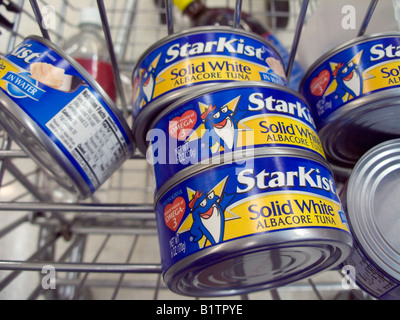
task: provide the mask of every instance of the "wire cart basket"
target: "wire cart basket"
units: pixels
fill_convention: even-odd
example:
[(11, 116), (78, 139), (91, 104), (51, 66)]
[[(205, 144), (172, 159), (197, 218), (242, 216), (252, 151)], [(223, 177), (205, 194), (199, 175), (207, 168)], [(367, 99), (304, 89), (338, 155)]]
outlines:
[[(80, 201), (63, 189), (44, 171), (35, 164), (8, 135), (6, 131), (0, 130), (0, 299), (179, 299), (189, 299), (171, 293), (163, 283), (153, 202), (154, 198), (153, 174), (144, 156), (137, 153), (130, 159), (88, 200)], [(105, 31), (112, 39), (114, 54), (119, 72), (119, 104), (128, 119), (131, 111), (129, 107), (132, 70), (139, 56), (154, 43), (168, 34), (168, 25), (166, 16), (172, 12), (175, 31), (187, 28), (187, 21), (176, 9), (166, 6), (164, 0), (149, 0), (93, 1), (41, 0), (37, 1), (13, 0), (0, 1), (0, 13), (2, 18), (0, 28), (0, 55), (7, 53), (30, 34), (40, 35), (45, 29), (54, 43), (61, 44), (67, 36), (77, 30), (77, 17), (82, 7), (103, 4), (108, 20)], [(331, 270), (285, 287), (228, 298), (263, 300), (278, 299), (369, 299), (370, 297), (345, 281), (347, 277), (338, 270)], [(275, 32), (289, 50), (291, 46), (302, 2), (298, 0), (243, 0), (243, 10), (251, 14)], [(311, 18), (323, 1), (310, 1), (305, 22)], [(207, 1), (209, 5), (235, 7), (235, 0)], [(43, 21), (38, 24), (34, 6), (40, 9)], [(289, 10), (282, 10), (282, 3), (288, 4)]]

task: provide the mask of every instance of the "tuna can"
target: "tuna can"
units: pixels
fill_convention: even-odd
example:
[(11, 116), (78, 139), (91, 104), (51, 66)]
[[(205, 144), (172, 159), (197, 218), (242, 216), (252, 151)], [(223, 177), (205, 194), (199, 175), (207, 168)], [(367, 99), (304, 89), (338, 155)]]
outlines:
[[(205, 88), (193, 94), (188, 95), (166, 108), (153, 122), (147, 136), (150, 142), (150, 147), (147, 154), (149, 162), (153, 164), (158, 189), (177, 173), (183, 170), (190, 170), (190, 166), (198, 164), (206, 165), (212, 163), (214, 157), (225, 156), (225, 160), (240, 150), (247, 152), (249, 149), (271, 147), (286, 148), (309, 151), (325, 160), (324, 152), (314, 124), (310, 109), (302, 97), (294, 91), (286, 87), (269, 83), (253, 82), (233, 82), (221, 84), (216, 88)], [(139, 149), (145, 150), (145, 141), (137, 140)]]
[(155, 206), (164, 279), (170, 290), (179, 294), (191, 296), (221, 296), (241, 294), (285, 285), (334, 267), (342, 262), (351, 252), (352, 239), (330, 170), (320, 158), (295, 149), (291, 152), (277, 148), (274, 154), (266, 156), (259, 148), (253, 157), (243, 158), (239, 161), (209, 166), (200, 170), (174, 176), (157, 194)]
[(133, 72), (132, 81), (133, 86), (132, 111), (135, 124), (134, 129), (144, 125), (164, 106), (169, 104), (186, 94), (194, 92), (194, 87), (204, 86), (231, 81), (263, 81), (286, 85), (286, 78), (282, 59), (277, 50), (263, 38), (255, 34), (238, 29), (227, 27), (204, 27), (192, 28), (180, 33), (173, 34), (161, 40), (148, 49), (139, 59)]
[(35, 36), (29, 36), (12, 51), (0, 59), (0, 123), (21, 147), (45, 169), (49, 171), (62, 186), (84, 198), (95, 192), (108, 177), (127, 159), (131, 157), (134, 148), (131, 131), (122, 114), (104, 91), (80, 65), (48, 40)]
[(343, 205), (347, 208), (346, 212), (351, 230), (354, 237), (355, 247), (354, 251), (344, 263), (349, 277), (362, 289), (376, 298), (388, 300), (400, 300), (400, 248), (399, 231), (400, 227), (399, 210), (400, 178), (400, 139), (394, 139), (378, 145), (366, 153), (358, 162), (352, 172), (346, 188), (343, 192)]
[(329, 52), (313, 64), (303, 79), (299, 90), (305, 97), (313, 111), (318, 131), (328, 160), (339, 165), (353, 167), (363, 154), (376, 145), (385, 141), (400, 137), (400, 110), (399, 105), (400, 87), (400, 33), (392, 32), (359, 37)]

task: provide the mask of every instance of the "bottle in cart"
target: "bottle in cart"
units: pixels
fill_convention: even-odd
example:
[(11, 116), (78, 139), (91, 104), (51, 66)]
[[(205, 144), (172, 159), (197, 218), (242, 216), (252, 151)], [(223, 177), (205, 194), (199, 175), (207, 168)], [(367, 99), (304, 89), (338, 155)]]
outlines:
[(73, 58), (85, 69), (88, 71), (97, 82), (105, 91), (114, 102), (116, 101), (116, 89), (113, 70), (103, 33), (102, 24), (99, 12), (96, 8), (92, 7), (82, 8), (79, 23), (79, 32), (65, 41), (64, 50)]
[[(189, 18), (192, 26), (221, 25), (233, 26), (234, 10), (229, 8), (209, 8), (204, 4), (202, 0), (173, 0), (174, 3), (182, 13)], [(255, 33), (261, 36), (274, 46), (278, 50), (281, 55), (286, 67), (289, 60), (289, 52), (274, 34), (273, 34), (258, 21), (248, 14), (242, 11), (241, 20), (241, 27), (247, 31)], [(289, 83), (289, 87), (297, 91), (301, 80), (305, 72), (301, 65), (296, 60), (293, 65), (292, 71)]]

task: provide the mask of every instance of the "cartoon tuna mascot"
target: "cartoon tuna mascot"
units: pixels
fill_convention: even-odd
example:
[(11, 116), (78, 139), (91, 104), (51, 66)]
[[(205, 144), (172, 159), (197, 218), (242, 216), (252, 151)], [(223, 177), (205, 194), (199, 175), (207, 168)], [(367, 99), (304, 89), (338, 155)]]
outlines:
[(221, 107), (218, 107), (210, 105), (201, 115), (205, 128), (209, 132), (211, 141), (210, 146), (212, 146), (217, 143), (226, 150), (231, 150), (236, 147), (238, 135), (238, 122), (244, 117), (248, 110), (242, 110), (237, 107), (240, 99), (236, 99)]
[(143, 68), (139, 70), (139, 75), (135, 79), (133, 85), (133, 92), (136, 92), (135, 100), (140, 99), (140, 108), (141, 108), (150, 102), (153, 97), (154, 89), (156, 82), (157, 77), (156, 72), (157, 67), (161, 54), (157, 56), (147, 68)]
[(362, 50), (353, 58), (345, 64), (341, 62), (337, 64), (332, 65), (331, 68), (334, 68), (333, 75), (336, 81), (337, 86), (335, 92), (338, 98), (342, 98), (343, 102), (345, 102), (358, 96), (363, 93), (363, 82), (362, 75), (358, 68), (358, 64), (362, 54)]
[(212, 245), (219, 243), (223, 241), (225, 222), (224, 211), (235, 196), (224, 193), (223, 197), (221, 198), (215, 194), (214, 189), (206, 194), (202, 192), (197, 191), (189, 203), (193, 219), (193, 223), (189, 233), (193, 236), (193, 242), (198, 242), (205, 236)]

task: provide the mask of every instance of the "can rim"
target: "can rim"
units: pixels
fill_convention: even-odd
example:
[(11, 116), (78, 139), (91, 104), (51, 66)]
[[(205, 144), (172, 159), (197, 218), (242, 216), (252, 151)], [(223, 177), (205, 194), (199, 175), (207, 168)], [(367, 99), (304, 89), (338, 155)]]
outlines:
[[(301, 239), (293, 239), (293, 230), (282, 230), (279, 232), (272, 232), (252, 235), (251, 247), (247, 238), (240, 238), (218, 244), (218, 254), (215, 250), (215, 246), (201, 250), (177, 262), (164, 271), (164, 279), (170, 289), (175, 292), (186, 295), (195, 296), (221, 296), (242, 294), (258, 290), (264, 290), (288, 284), (294, 281), (300, 280), (339, 265), (347, 258), (351, 251), (352, 238), (350, 234), (340, 230), (324, 230), (323, 236), (317, 228), (303, 228), (304, 234)], [(207, 290), (205, 284), (200, 283), (200, 279), (195, 281), (198, 286), (182, 283), (187, 275), (194, 276), (201, 274), (203, 271), (216, 266), (217, 264), (231, 261), (236, 257), (243, 259), (243, 255), (246, 256), (256, 253), (264, 255), (267, 251), (296, 249), (297, 253), (301, 247), (306, 248), (309, 255), (313, 250), (323, 252), (327, 255), (310, 264), (308, 268), (302, 268), (287, 275), (273, 280), (269, 282), (260, 282), (257, 284), (242, 286), (219, 287), (213, 286), (211, 290)], [(210, 255), (216, 255), (214, 260)], [(292, 239), (288, 242), (288, 236)], [(218, 284), (221, 284), (221, 280), (218, 280)]]
[(333, 149), (333, 145), (326, 144), (331, 135), (335, 139), (338, 131), (342, 128), (344, 122), (348, 124), (353, 119), (358, 119), (361, 115), (370, 111), (380, 109), (391, 106), (395, 103), (398, 105), (398, 97), (400, 93), (400, 88), (394, 87), (375, 92), (370, 94), (353, 100), (345, 104), (338, 108), (322, 121), (317, 126), (318, 133), (326, 155), (330, 157), (332, 161), (336, 162), (341, 165), (354, 166), (357, 161), (346, 160), (342, 157)]
[(386, 37), (400, 37), (400, 32), (391, 31), (389, 32), (383, 32), (366, 35), (352, 39), (340, 45), (329, 50), (320, 57), (308, 68), (299, 85), (299, 91), (302, 91), (305, 82), (311, 75), (315, 70), (318, 67), (323, 63), (337, 54), (345, 50), (350, 48), (352, 46), (371, 40), (377, 40)]
[(400, 168), (400, 139), (393, 139), (380, 144), (370, 150), (358, 161), (351, 174), (348, 184), (346, 194), (346, 202), (348, 214), (348, 219), (353, 235), (362, 249), (363, 253), (376, 265), (387, 274), (397, 280), (400, 280), (400, 254), (397, 247), (390, 242), (377, 224), (377, 220), (374, 204), (374, 197), (378, 189), (379, 183), (386, 177), (392, 173), (392, 170)]

